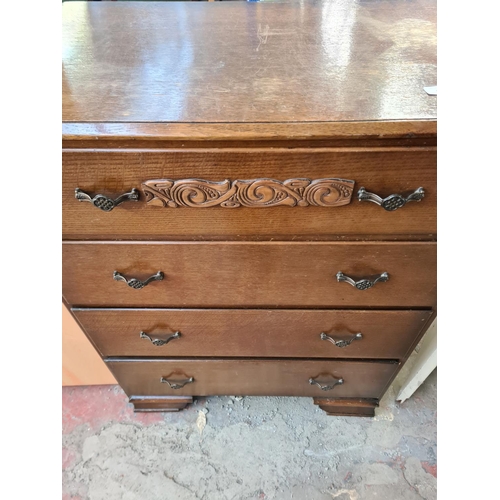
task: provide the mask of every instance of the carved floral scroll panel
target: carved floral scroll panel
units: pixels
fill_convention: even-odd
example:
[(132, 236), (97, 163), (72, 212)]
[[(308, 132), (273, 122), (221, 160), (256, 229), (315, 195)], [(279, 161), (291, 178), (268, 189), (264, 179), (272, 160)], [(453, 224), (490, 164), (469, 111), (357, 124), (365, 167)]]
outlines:
[(354, 187), (354, 181), (336, 178), (328, 178), (312, 180), (305, 178), (298, 178), (281, 181), (265, 178), (249, 180), (226, 180), (219, 182), (197, 179), (182, 179), (178, 180), (168, 179), (149, 180), (142, 183), (142, 187), (147, 203), (168, 208), (187, 207), (213, 207), (218, 206), (226, 208), (251, 207), (274, 207), (278, 206), (301, 207), (313, 206), (328, 207), (335, 207), (345, 205), (350, 203)]

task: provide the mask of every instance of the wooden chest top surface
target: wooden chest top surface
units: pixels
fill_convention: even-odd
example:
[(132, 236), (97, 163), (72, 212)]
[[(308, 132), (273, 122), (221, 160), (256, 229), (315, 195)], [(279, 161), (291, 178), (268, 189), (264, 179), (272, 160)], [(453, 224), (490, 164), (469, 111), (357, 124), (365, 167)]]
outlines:
[(411, 2), (335, 0), (285, 3), (209, 2), (68, 2), (63, 4), (63, 122), (82, 123), (136, 123), (219, 124), (228, 123), (251, 124), (322, 122), (414, 121), (436, 120), (436, 98), (427, 95), (422, 87), (436, 84), (436, 0), (416, 0)]

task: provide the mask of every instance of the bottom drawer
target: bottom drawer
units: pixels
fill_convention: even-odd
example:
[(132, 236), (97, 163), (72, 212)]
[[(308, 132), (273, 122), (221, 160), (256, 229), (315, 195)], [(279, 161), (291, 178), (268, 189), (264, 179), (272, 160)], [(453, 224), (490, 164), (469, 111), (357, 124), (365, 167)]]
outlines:
[(270, 396), (302, 396), (358, 398), (380, 398), (387, 384), (400, 364), (396, 362), (375, 362), (312, 360), (280, 360), (258, 359), (222, 360), (218, 359), (202, 360), (174, 359), (126, 360), (108, 359), (107, 364), (128, 396), (141, 395), (171, 395), (198, 396), (221, 395)]

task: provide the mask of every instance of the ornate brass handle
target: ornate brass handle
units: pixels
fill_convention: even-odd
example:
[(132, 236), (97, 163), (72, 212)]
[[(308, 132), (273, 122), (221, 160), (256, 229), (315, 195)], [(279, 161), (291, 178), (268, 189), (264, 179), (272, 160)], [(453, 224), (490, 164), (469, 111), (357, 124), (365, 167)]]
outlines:
[(394, 211), (402, 207), (411, 201), (421, 201), (425, 194), (424, 188), (420, 187), (413, 192), (407, 195), (393, 194), (383, 199), (379, 196), (373, 193), (367, 192), (365, 188), (361, 187), (358, 192), (358, 201), (367, 201), (372, 202), (380, 206), (387, 211)]
[(374, 286), (378, 282), (384, 282), (388, 281), (389, 277), (388, 273), (384, 272), (378, 276), (373, 278), (364, 278), (360, 280), (356, 281), (353, 279), (345, 275), (340, 271), (336, 275), (338, 282), (346, 282), (353, 286), (359, 290), (365, 290), (370, 288)]
[(148, 334), (141, 330), (140, 334), (140, 338), (147, 339), (154, 345), (157, 346), (162, 346), (166, 344), (171, 341), (171, 340), (180, 338), (181, 334), (179, 331), (177, 331), (165, 339), (154, 338), (156, 339), (151, 338)]
[(113, 279), (117, 281), (122, 281), (126, 283), (130, 287), (136, 289), (141, 289), (153, 281), (158, 281), (163, 280), (164, 276), (163, 272), (159, 271), (154, 275), (148, 278), (144, 281), (134, 278), (128, 279), (120, 273), (114, 270), (113, 275)]
[(323, 385), (318, 382), (312, 378), (311, 379), (310, 377), (309, 382), (311, 385), (315, 385), (321, 389), (322, 391), (326, 391), (331, 390), (337, 385), (341, 385), (345, 382), (342, 378), (336, 379), (334, 383), (330, 385)]
[(169, 387), (175, 390), (176, 389), (180, 389), (186, 385), (187, 384), (195, 382), (193, 377), (183, 380), (179, 381), (172, 381), (167, 379), (161, 376), (160, 381), (162, 383), (166, 383), (170, 386)]
[(118, 205), (125, 201), (139, 201), (139, 191), (134, 188), (129, 192), (121, 195), (113, 201), (113, 199), (101, 194), (98, 194), (93, 197), (83, 191), (79, 188), (75, 188), (75, 198), (80, 201), (84, 201), (92, 203), (96, 207), (106, 212), (110, 211)]
[(347, 340), (336, 340), (333, 338), (327, 335), (327, 334), (323, 332), (319, 335), (321, 340), (326, 340), (330, 342), (336, 346), (340, 348), (343, 348), (350, 345), (354, 340), (358, 339), (362, 339), (363, 336), (362, 333), (356, 333), (351, 339)]

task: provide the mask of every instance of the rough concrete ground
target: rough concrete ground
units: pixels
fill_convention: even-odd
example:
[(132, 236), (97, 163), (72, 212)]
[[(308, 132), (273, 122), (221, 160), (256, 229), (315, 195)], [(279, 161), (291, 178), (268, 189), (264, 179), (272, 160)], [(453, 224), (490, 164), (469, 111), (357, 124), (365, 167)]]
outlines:
[(395, 403), (395, 396), (407, 371), (403, 370), (385, 396), (375, 418), (329, 417), (312, 403), (312, 398), (236, 397), (215, 397), (198, 399), (197, 403), (178, 413), (133, 413), (125, 395), (117, 385), (63, 389), (63, 500), (192, 500), (242, 500), (246, 499), (351, 500), (432, 500), (436, 498), (436, 370), (411, 398), (401, 405)]

